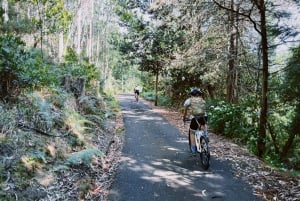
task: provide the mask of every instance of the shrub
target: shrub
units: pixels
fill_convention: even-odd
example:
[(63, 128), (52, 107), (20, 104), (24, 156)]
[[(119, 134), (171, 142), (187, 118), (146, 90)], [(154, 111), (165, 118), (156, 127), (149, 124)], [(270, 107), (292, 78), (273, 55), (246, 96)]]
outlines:
[(74, 78), (84, 77), (86, 80), (86, 86), (88, 87), (92, 86), (90, 84), (92, 80), (96, 80), (100, 75), (99, 71), (94, 64), (89, 63), (88, 59), (84, 59), (80, 62), (75, 52), (72, 48), (68, 47), (67, 50), (66, 57), (65, 55), (64, 61), (61, 65), (62, 70), (62, 74), (69, 75)]
[(242, 142), (246, 143), (246, 142), (251, 144), (251, 146), (255, 145), (257, 136), (258, 135), (257, 128), (258, 115), (255, 109), (247, 101), (243, 103), (235, 104), (230, 105), (224, 101), (208, 101), (208, 105), (210, 105), (209, 110), (209, 123), (210, 127), (214, 130), (214, 132), (220, 133), (230, 137), (235, 138)]
[(40, 51), (33, 50), (29, 51), (25, 49), (25, 43), (18, 37), (11, 35), (2, 35), (0, 38), (0, 97), (5, 98), (5, 99), (12, 95), (16, 95), (20, 92), (20, 88), (30, 87), (48, 84), (48, 85), (57, 83), (57, 76), (58, 72), (53, 72), (53, 69), (57, 70), (59, 68), (54, 68), (50, 65), (45, 63)]

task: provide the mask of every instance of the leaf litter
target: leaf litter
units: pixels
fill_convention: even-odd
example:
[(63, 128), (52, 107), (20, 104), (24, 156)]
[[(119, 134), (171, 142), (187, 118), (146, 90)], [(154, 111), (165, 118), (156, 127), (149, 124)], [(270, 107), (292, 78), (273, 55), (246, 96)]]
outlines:
[[(244, 146), (236, 144), (231, 140), (220, 135), (209, 132), (210, 145), (211, 155), (221, 161), (230, 161), (235, 175), (236, 176), (241, 178), (251, 185), (253, 189), (253, 193), (264, 200), (283, 201), (300, 201), (300, 176), (295, 176), (281, 170), (273, 168), (248, 151)], [(161, 114), (163, 116), (184, 135), (187, 135), (188, 125), (184, 125), (182, 119), (182, 113), (172, 109), (166, 109), (162, 107), (156, 106), (149, 102), (148, 103), (154, 111)]]

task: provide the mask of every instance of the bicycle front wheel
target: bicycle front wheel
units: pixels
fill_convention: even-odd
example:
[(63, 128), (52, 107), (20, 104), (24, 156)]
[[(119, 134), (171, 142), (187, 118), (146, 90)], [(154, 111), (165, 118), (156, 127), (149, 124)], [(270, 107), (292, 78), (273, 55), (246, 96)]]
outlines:
[(204, 137), (201, 137), (200, 141), (200, 145), (202, 150), (200, 154), (200, 158), (202, 166), (206, 171), (209, 168), (210, 164), (210, 153), (208, 144), (208, 140)]
[(189, 148), (192, 153), (191, 144), (191, 132), (190, 129), (188, 133), (189, 147)]

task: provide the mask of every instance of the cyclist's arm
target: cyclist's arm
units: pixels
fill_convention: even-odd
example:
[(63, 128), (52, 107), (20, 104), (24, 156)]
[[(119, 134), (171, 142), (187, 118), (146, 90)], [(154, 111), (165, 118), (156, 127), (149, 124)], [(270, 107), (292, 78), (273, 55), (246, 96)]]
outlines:
[(187, 109), (187, 107), (184, 108), (183, 121), (186, 121)]
[(190, 99), (187, 99), (184, 103), (184, 108), (183, 121), (186, 121), (187, 112), (188, 108), (190, 105)]

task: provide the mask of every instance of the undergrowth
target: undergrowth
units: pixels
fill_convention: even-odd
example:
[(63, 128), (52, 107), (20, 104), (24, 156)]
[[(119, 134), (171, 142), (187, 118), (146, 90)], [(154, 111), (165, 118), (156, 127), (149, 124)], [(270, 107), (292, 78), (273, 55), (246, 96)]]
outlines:
[[(101, 97), (95, 96), (89, 96), (77, 98), (59, 89), (53, 89), (45, 88), (37, 91), (31, 91), (19, 97), (19, 101), (12, 104), (0, 104), (0, 160), (4, 162), (0, 164), (0, 200), (14, 200), (14, 195), (23, 196), (23, 200), (31, 200), (21, 192), (34, 191), (30, 186), (37, 186), (41, 185), (36, 182), (36, 176), (42, 172), (49, 172), (46, 174), (52, 174), (55, 169), (53, 183), (59, 178), (61, 174), (71, 174), (75, 167), (79, 171), (90, 169), (94, 165), (101, 169), (101, 161), (104, 156), (103, 152), (106, 151), (106, 147), (98, 147), (99, 136), (105, 133), (109, 139), (111, 134), (107, 133), (107, 122), (118, 114), (119, 110), (118, 103), (113, 96), (107, 96), (103, 93)], [(16, 188), (7, 188), (13, 184)]]

